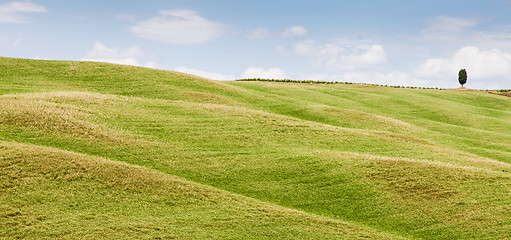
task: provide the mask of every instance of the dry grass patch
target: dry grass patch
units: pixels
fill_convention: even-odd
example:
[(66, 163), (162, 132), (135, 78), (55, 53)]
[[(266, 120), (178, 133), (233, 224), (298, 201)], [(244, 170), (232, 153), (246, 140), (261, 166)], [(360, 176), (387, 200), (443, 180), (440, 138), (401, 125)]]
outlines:
[(506, 92), (492, 91), (488, 91), (488, 93), (499, 95), (505, 96), (507, 97), (511, 97), (511, 91)]
[(0, 96), (0, 125), (28, 128), (36, 131), (51, 132), (57, 132), (67, 134), (76, 137), (86, 138), (115, 143), (132, 144), (148, 144), (143, 139), (137, 139), (124, 131), (110, 129), (106, 125), (99, 123), (98, 117), (102, 113), (92, 107), (96, 105), (100, 105), (106, 108), (126, 99), (114, 96), (95, 93), (79, 92), (54, 92), (50, 93), (22, 94)]

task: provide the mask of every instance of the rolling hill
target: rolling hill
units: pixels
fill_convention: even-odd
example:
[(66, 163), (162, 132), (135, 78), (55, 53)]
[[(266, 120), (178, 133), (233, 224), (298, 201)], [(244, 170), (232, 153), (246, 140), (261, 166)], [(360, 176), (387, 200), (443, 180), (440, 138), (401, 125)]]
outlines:
[(0, 237), (19, 238), (189, 239), (505, 239), (511, 238), (511, 98), (478, 91), (391, 88), (353, 84), (334, 85), (238, 81), (230, 82), (213, 81), (181, 73), (102, 63), (0, 58), (0, 185)]

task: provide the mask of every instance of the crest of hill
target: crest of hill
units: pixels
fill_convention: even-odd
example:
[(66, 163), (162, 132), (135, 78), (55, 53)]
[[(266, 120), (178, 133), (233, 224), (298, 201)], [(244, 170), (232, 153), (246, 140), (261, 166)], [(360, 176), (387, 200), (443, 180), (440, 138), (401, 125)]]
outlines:
[[(62, 91), (73, 91), (96, 92), (107, 94), (174, 100), (206, 101), (208, 102), (227, 103), (231, 100), (221, 96), (237, 93), (239, 89), (211, 80), (189, 74), (171, 71), (150, 69), (146, 68), (106, 63), (90, 62), (62, 61), (36, 60), (8, 58), (2, 57), (0, 61), (0, 77), (4, 85), (0, 90), (0, 94), (35, 92)], [(10, 79), (14, 81), (5, 81)]]

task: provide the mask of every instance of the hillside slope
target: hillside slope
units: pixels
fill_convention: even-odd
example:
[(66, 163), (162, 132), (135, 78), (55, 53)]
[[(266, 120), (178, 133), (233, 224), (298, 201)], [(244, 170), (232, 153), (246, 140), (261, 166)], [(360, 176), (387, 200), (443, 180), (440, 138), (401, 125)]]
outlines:
[(369, 229), (268, 204), (194, 183), (154, 171), (101, 158), (44, 147), (8, 142), (0, 142), (2, 174), (0, 178), (4, 192), (0, 198), (2, 203), (0, 236), (11, 238), (63, 238), (100, 239), (105, 238), (120, 239), (163, 238), (224, 238), (319, 238), (323, 239), (356, 238), (368, 237), (386, 239), (393, 239), (397, 237), (379, 233)]
[[(511, 99), (479, 92), (458, 92), (442, 90), (396, 89), (359, 85), (319, 85), (249, 82), (217, 82), (179, 73), (100, 63), (45, 61), (0, 58), (0, 133), (3, 194), (0, 204), (6, 213), (0, 233), (5, 236), (27, 237), (27, 229), (42, 237), (95, 237), (107, 232), (119, 237), (125, 236), (211, 238), (369, 238), (373, 239), (390, 238), (464, 239), (479, 238), (500, 239), (511, 238), (511, 164)], [(81, 229), (77, 222), (87, 222)], [(65, 224), (55, 219), (67, 219)], [(110, 201), (109, 205), (96, 204)]]

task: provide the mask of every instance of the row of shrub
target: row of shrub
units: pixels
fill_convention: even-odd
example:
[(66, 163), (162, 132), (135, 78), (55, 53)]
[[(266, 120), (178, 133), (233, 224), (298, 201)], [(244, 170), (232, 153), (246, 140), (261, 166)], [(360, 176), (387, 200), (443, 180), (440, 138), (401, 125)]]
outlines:
[(497, 90), (493, 90), (491, 91), (502, 92), (511, 92), (511, 89), (501, 89)]
[(383, 85), (378, 84), (356, 83), (348, 82), (326, 81), (304, 80), (279, 79), (269, 79), (253, 78), (250, 78), (246, 79), (239, 79), (235, 81), (252, 81), (271, 82), (275, 82), (296, 83), (317, 84), (356, 84), (363, 85), (378, 86), (396, 88), (400, 88), (421, 89), (439, 89), (444, 90), (446, 89), (440, 88), (416, 87), (410, 86), (405, 86)]
[(325, 81), (305, 80), (301, 80), (281, 79), (269, 79), (253, 78), (250, 78), (246, 79), (239, 79), (235, 81), (253, 81), (272, 82), (282, 82), (301, 83), (320, 84), (352, 84), (354, 83), (345, 82), (329, 81)]

